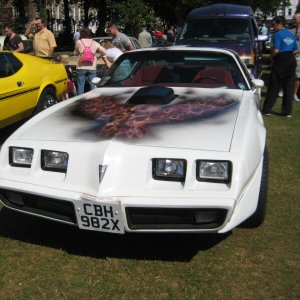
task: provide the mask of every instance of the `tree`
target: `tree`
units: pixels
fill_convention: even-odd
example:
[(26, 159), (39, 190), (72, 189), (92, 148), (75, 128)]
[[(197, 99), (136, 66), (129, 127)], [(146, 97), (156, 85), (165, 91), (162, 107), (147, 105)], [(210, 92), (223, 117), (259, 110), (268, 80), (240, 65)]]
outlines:
[[(36, 9), (39, 14), (40, 18), (41, 17), (47, 22), (48, 15), (47, 12), (46, 8), (47, 4), (47, 0), (32, 0), (32, 1), (34, 4)], [(16, 2), (18, 2), (17, 0)], [(27, 2), (29, 2), (28, 0)]]
[(64, 26), (62, 35), (64, 39), (65, 44), (70, 45), (72, 45), (73, 44), (72, 31), (70, 15), (69, 2), (71, 2), (67, 0), (63, 0), (63, 5), (64, 15), (63, 26)]
[(106, 2), (108, 2), (108, 6), (110, 13), (110, 21), (117, 23), (121, 27), (122, 27), (124, 31), (131, 35), (136, 36), (141, 29), (141, 27), (147, 24), (155, 24), (157, 17), (154, 16), (154, 12), (151, 6), (147, 5), (144, 0), (128, 0), (124, 1), (116, 0), (110, 0)]
[[(70, 15), (70, 9), (69, 5), (75, 2), (73, 1), (63, 0), (63, 12), (64, 16), (63, 21), (63, 29), (58, 35), (56, 39), (57, 43), (58, 44), (60, 48), (68, 48), (73, 47), (73, 42), (72, 27)], [(58, 5), (62, 1), (56, 0)]]
[(164, 2), (153, 0), (146, 0), (145, 2), (154, 9), (156, 15), (160, 16), (164, 20), (168, 23), (173, 24), (182, 24), (186, 16), (191, 10), (195, 8), (217, 3), (224, 2), (234, 4), (247, 5), (251, 6), (254, 11), (258, 8), (265, 14), (269, 13), (271, 11), (275, 11), (284, 3), (288, 6), (288, 0), (280, 1), (282, 0), (263, 0), (265, 1), (257, 0), (228, 0), (224, 1), (216, 0), (171, 0)]
[(97, 15), (98, 27), (96, 31), (96, 35), (98, 36), (102, 36), (106, 34), (105, 29), (107, 23), (109, 18), (109, 10), (107, 2), (107, 0), (94, 0), (94, 6), (97, 10)]
[(27, 13), (28, 9), (28, 1), (26, 0), (14, 0), (12, 4), (14, 6), (15, 12), (15, 17), (13, 26), (15, 31), (19, 33), (23, 33), (25, 30), (25, 25), (28, 21), (28, 17)]

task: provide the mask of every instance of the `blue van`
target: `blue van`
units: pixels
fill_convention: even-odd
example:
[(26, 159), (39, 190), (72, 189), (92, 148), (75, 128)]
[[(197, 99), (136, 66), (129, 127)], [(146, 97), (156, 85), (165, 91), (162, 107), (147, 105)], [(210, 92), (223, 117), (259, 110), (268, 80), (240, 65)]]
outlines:
[(268, 36), (259, 35), (258, 27), (251, 7), (242, 5), (226, 4), (215, 4), (204, 7), (193, 9), (188, 15), (186, 19), (181, 32), (176, 39), (176, 45), (185, 45), (209, 47), (225, 48), (233, 50), (239, 54), (256, 79), (260, 76), (262, 64), (262, 42), (268, 41)]

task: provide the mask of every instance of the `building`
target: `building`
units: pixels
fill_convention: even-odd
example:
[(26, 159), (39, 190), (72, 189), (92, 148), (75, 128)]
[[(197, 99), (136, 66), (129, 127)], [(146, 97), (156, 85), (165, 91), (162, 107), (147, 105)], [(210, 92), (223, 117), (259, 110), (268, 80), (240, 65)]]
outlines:
[(271, 23), (271, 21), (275, 16), (280, 15), (285, 17), (288, 23), (290, 23), (291, 22), (296, 11), (297, 7), (300, 3), (300, 0), (289, 0), (290, 4), (291, 5), (284, 5), (283, 0), (281, 5), (276, 12), (272, 12), (267, 15), (265, 19), (265, 17), (259, 9), (256, 12), (256, 16), (261, 20), (267, 21), (267, 23)]
[[(48, 23), (48, 27), (57, 35), (63, 28), (64, 14), (63, 3), (61, 0), (59, 5), (55, 5), (54, 1), (49, 1), (45, 0), (46, 5), (45, 8), (45, 12), (47, 15)], [(13, 0), (0, 0), (0, 27), (1, 31), (0, 35), (2, 34), (4, 25), (13, 23), (16, 16), (16, 12), (13, 6)], [(69, 8), (72, 30), (76, 31), (78, 27), (83, 26), (83, 10), (78, 0), (78, 4), (70, 4)], [(26, 16), (25, 16), (28, 21), (32, 20), (39, 15), (32, 1), (28, 0), (28, 6), (26, 10), (27, 12)], [(97, 22), (95, 21), (91, 21), (89, 26), (92, 31), (95, 32), (97, 28)], [(96, 10), (90, 9), (89, 15), (91, 15), (95, 17), (94, 19), (96, 20)]]

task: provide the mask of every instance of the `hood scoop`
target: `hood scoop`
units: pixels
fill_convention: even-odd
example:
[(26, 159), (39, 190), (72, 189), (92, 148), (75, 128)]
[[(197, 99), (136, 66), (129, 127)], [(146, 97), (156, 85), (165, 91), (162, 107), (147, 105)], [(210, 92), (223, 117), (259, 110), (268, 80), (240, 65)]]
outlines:
[(131, 104), (135, 105), (142, 104), (161, 105), (165, 105), (171, 103), (176, 97), (172, 88), (170, 88), (162, 86), (148, 86), (150, 87), (145, 87), (141, 88), (131, 96), (131, 97), (127, 102), (126, 104)]

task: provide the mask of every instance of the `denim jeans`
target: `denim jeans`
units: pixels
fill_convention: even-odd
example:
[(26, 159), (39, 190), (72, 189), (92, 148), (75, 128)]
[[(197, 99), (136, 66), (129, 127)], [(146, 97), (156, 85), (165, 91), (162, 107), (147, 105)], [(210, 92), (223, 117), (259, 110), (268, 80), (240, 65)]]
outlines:
[(91, 90), (96, 88), (96, 86), (92, 83), (92, 79), (96, 77), (96, 70), (90, 70), (78, 69), (77, 72), (77, 94), (80, 95), (84, 93), (84, 88), (86, 79), (87, 77), (89, 82), (90, 88)]

